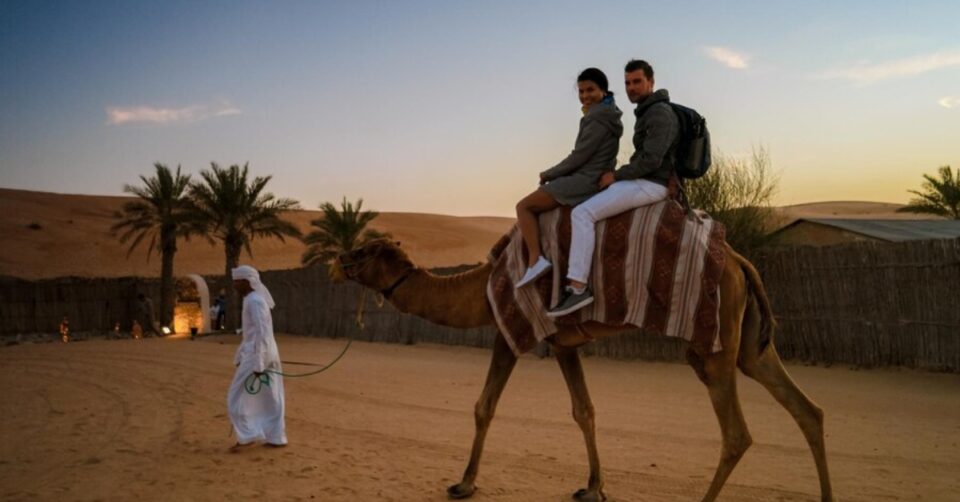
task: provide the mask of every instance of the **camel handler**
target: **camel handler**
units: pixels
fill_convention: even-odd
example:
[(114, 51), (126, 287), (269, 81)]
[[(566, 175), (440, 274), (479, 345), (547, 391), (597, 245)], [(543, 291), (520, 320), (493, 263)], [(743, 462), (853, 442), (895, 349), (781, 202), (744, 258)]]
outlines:
[[(274, 337), (271, 310), (275, 304), (270, 292), (262, 283), (256, 268), (245, 265), (232, 269), (233, 286), (242, 297), (242, 341), (235, 355), (236, 372), (228, 392), (228, 411), (237, 440), (231, 451), (236, 451), (259, 440), (265, 441), (267, 446), (279, 447), (287, 444), (284, 420), (284, 389), (282, 376), (274, 373), (266, 373), (267, 369), (282, 372), (278, 350)], [(252, 394), (247, 391), (245, 384), (250, 378), (261, 379), (260, 391)]]

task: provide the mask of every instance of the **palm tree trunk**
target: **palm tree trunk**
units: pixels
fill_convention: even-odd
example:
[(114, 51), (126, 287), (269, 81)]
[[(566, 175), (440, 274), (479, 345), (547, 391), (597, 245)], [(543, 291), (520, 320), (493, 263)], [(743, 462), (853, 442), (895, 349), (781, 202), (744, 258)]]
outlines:
[(161, 278), (160, 321), (161, 327), (170, 327), (172, 330), (172, 325), (175, 302), (175, 289), (173, 269), (175, 255), (177, 250), (176, 243), (176, 237), (170, 233), (164, 232), (161, 236), (162, 245), (161, 250), (162, 257)]
[(237, 293), (232, 284), (232, 269), (238, 266), (241, 249), (241, 244), (237, 243), (233, 243), (228, 240), (225, 243), (226, 266), (225, 275), (227, 302), (228, 307), (225, 322), (227, 330), (234, 330), (240, 326), (240, 314), (241, 308), (238, 300)]

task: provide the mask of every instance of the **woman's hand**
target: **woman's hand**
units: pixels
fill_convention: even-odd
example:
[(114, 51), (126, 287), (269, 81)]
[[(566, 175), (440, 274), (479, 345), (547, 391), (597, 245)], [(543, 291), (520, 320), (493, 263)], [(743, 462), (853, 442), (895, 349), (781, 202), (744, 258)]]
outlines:
[(601, 189), (604, 189), (616, 181), (613, 172), (604, 172), (601, 177), (598, 184)]
[(539, 177), (539, 185), (541, 185), (541, 186), (547, 183), (548, 180), (547, 180), (543, 174), (540, 174)]

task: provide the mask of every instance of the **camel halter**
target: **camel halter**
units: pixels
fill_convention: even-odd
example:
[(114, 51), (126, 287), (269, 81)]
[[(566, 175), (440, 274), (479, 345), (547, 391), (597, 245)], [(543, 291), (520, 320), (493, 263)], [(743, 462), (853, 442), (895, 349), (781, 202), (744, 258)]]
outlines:
[(377, 255), (373, 255), (360, 260), (355, 261), (350, 263), (344, 263), (339, 257), (337, 260), (340, 264), (341, 269), (346, 273), (348, 269), (359, 266), (356, 272), (358, 274), (364, 270), (369, 263), (373, 261), (376, 256)]
[(390, 286), (386, 289), (380, 290), (380, 295), (384, 298), (389, 299), (396, 289), (401, 285), (416, 271), (417, 267), (412, 267), (399, 278)]

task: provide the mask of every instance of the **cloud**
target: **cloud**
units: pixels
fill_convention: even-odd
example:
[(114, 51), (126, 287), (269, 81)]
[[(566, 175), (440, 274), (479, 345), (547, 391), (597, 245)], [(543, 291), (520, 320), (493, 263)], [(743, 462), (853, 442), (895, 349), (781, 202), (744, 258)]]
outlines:
[(827, 70), (814, 77), (820, 79), (843, 79), (862, 84), (868, 84), (887, 79), (912, 76), (944, 68), (955, 66), (960, 66), (960, 50), (949, 50), (875, 64), (862, 63), (846, 68), (838, 68)]
[(950, 108), (960, 107), (960, 96), (947, 96), (940, 99), (938, 103), (942, 106), (949, 109)]
[(111, 106), (106, 108), (108, 119), (108, 124), (119, 125), (130, 123), (142, 122), (163, 124), (195, 122), (215, 117), (241, 114), (241, 110), (226, 102), (209, 105), (196, 105), (180, 108), (168, 108), (148, 106), (122, 107)]
[(744, 69), (748, 67), (747, 61), (751, 58), (750, 57), (727, 48), (713, 46), (704, 47), (704, 50), (709, 57), (721, 63), (730, 68), (737, 69)]

